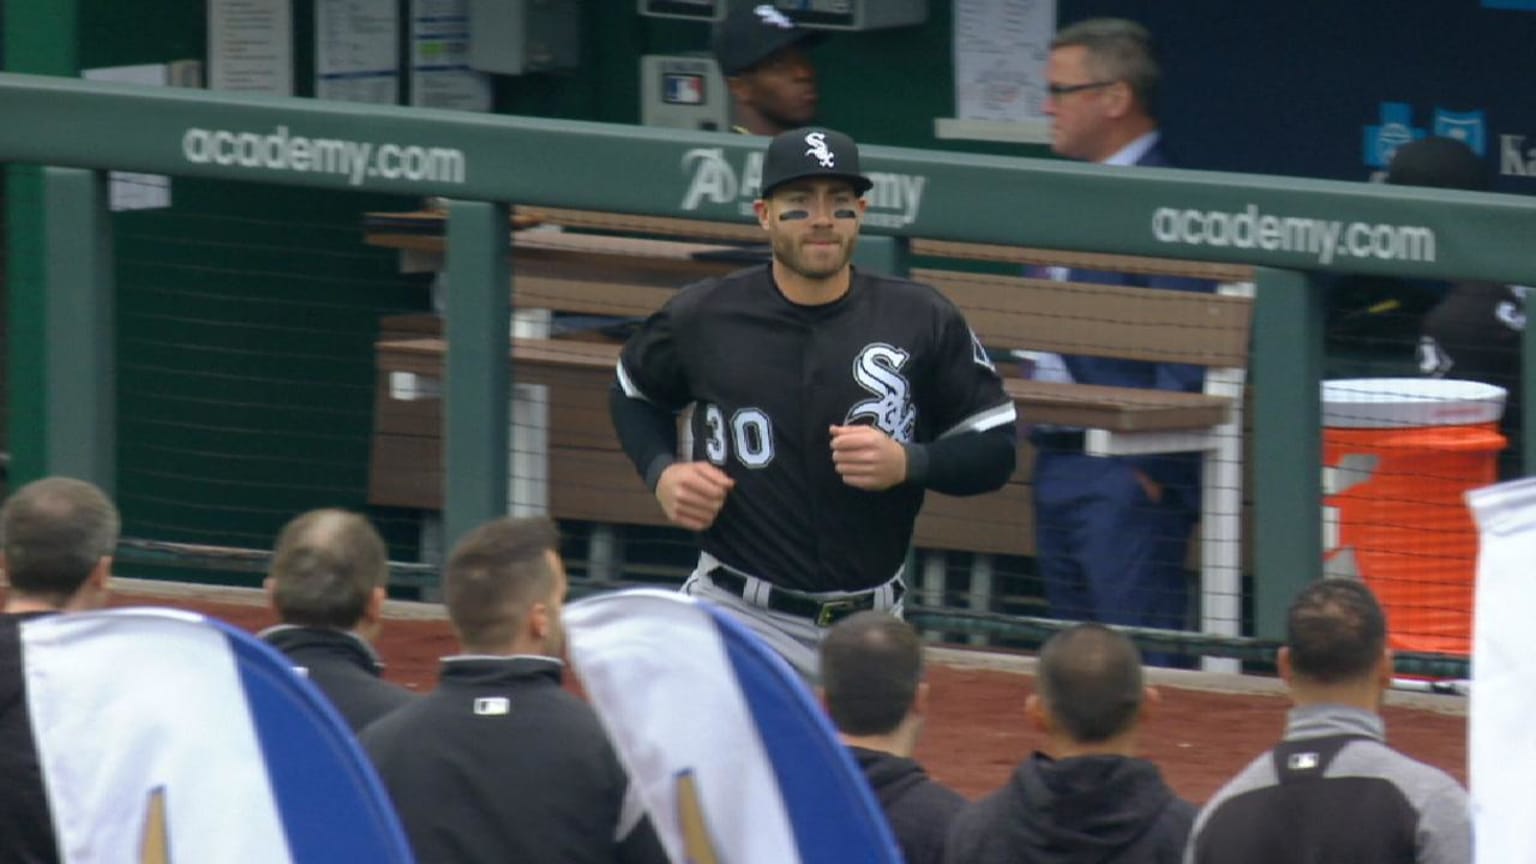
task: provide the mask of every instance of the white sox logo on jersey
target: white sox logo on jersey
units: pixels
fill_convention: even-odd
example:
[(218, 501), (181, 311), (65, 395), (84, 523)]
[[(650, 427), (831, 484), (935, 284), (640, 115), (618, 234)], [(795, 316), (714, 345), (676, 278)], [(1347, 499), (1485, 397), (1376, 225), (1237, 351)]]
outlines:
[(858, 403), (849, 410), (846, 422), (851, 424), (860, 419), (867, 418), (898, 442), (907, 443), (913, 439), (917, 417), (917, 407), (911, 403), (909, 381), (899, 372), (911, 355), (907, 352), (884, 343), (873, 343), (862, 349), (856, 357), (853, 366), (853, 374), (858, 385), (878, 397)]
[(835, 167), (835, 157), (825, 143), (825, 134), (821, 132), (811, 132), (806, 135), (804, 140), (811, 147), (806, 151), (806, 155), (815, 156), (823, 168), (830, 168)]

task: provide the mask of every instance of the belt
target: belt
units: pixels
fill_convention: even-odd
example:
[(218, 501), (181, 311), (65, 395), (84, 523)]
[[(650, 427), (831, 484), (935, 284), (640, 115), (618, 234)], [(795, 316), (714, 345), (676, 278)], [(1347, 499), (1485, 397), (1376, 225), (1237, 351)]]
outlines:
[[(848, 597), (821, 600), (771, 586), (764, 606), (770, 610), (808, 619), (820, 627), (827, 627), (857, 612), (876, 608), (877, 588)], [(745, 599), (748, 585), (747, 577), (722, 567), (715, 567), (706, 574), (713, 584)], [(899, 600), (905, 591), (898, 581), (893, 587), (892, 602)]]
[(1085, 445), (1085, 432), (1081, 430), (1045, 430), (1035, 429), (1030, 432), (1029, 439), (1036, 448), (1044, 452), (1077, 453), (1083, 452)]

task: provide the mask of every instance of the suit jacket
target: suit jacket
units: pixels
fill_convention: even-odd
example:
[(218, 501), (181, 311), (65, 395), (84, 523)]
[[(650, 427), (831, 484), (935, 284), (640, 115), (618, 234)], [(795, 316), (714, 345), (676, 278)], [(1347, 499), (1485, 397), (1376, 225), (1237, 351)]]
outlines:
[[(1193, 392), (1200, 392), (1204, 385), (1204, 368), (1196, 365), (1073, 355), (1061, 355), (1075, 382), (1086, 384)], [(1199, 458), (1197, 454), (1162, 455), (1118, 457), (1138, 468), (1162, 486), (1171, 487), (1193, 505), (1199, 484)], [(1068, 281), (1083, 283), (1211, 293), (1215, 288), (1214, 284), (1206, 280), (1166, 276), (1153, 276), (1107, 271), (1073, 269), (1068, 272)], [(1173, 167), (1159, 141), (1134, 164), (1149, 167)]]

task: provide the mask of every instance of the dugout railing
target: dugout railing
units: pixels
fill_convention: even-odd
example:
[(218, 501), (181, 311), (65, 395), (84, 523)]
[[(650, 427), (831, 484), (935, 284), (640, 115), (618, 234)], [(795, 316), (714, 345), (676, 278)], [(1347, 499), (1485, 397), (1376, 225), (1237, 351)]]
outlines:
[[(43, 166), (42, 252), (33, 261), (12, 247), (11, 391), (12, 482), (53, 472), (88, 477), (110, 488), (114, 478), (113, 261), (104, 172), (114, 169), (324, 189), (441, 196), (450, 202), (448, 275), (455, 289), (447, 318), (445, 525), (448, 538), (506, 508), (508, 446), (508, 203), (744, 223), (761, 141), (714, 133), (149, 88), (10, 74), (0, 76), (0, 104), (17, 122), (0, 131), (0, 159)], [(1536, 262), (1525, 253), (1536, 230), (1536, 204), (1524, 197), (1166, 169), (1126, 171), (1098, 166), (867, 146), (864, 166), (876, 179), (869, 233), (889, 235), (893, 263), (910, 237), (1258, 265), (1253, 352), (1254, 634), (1261, 641), (1280, 636), (1286, 597), (1321, 573), (1319, 381), (1322, 375), (1322, 298), (1314, 275), (1334, 272), (1536, 283)], [(1536, 465), (1536, 355), (1529, 332), (1523, 356), (1525, 459)], [(928, 610), (947, 627), (1005, 627), (986, 615)], [(1204, 640), (1213, 653), (1245, 654), (1247, 642), (1222, 637)]]

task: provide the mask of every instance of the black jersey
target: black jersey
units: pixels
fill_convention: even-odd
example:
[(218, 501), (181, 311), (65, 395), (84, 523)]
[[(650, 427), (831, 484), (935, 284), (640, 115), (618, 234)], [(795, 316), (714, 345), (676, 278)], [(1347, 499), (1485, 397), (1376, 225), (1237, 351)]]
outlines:
[(726, 564), (780, 586), (802, 591), (863, 590), (888, 581), (903, 563), (925, 490), (906, 483), (881, 492), (862, 491), (845, 484), (835, 470), (830, 447), (830, 425), (871, 424), (903, 443), (929, 443), (943, 436), (1012, 426), (1016, 414), (998, 376), (958, 309), (929, 285), (853, 272), (849, 292), (833, 303), (815, 306), (793, 304), (780, 293), (766, 264), (685, 287), (645, 323), (623, 348), (618, 373), (625, 395), (674, 411), (696, 402), (692, 423), (693, 459), (713, 462), (736, 481), (714, 523), (702, 536), (703, 549)]

